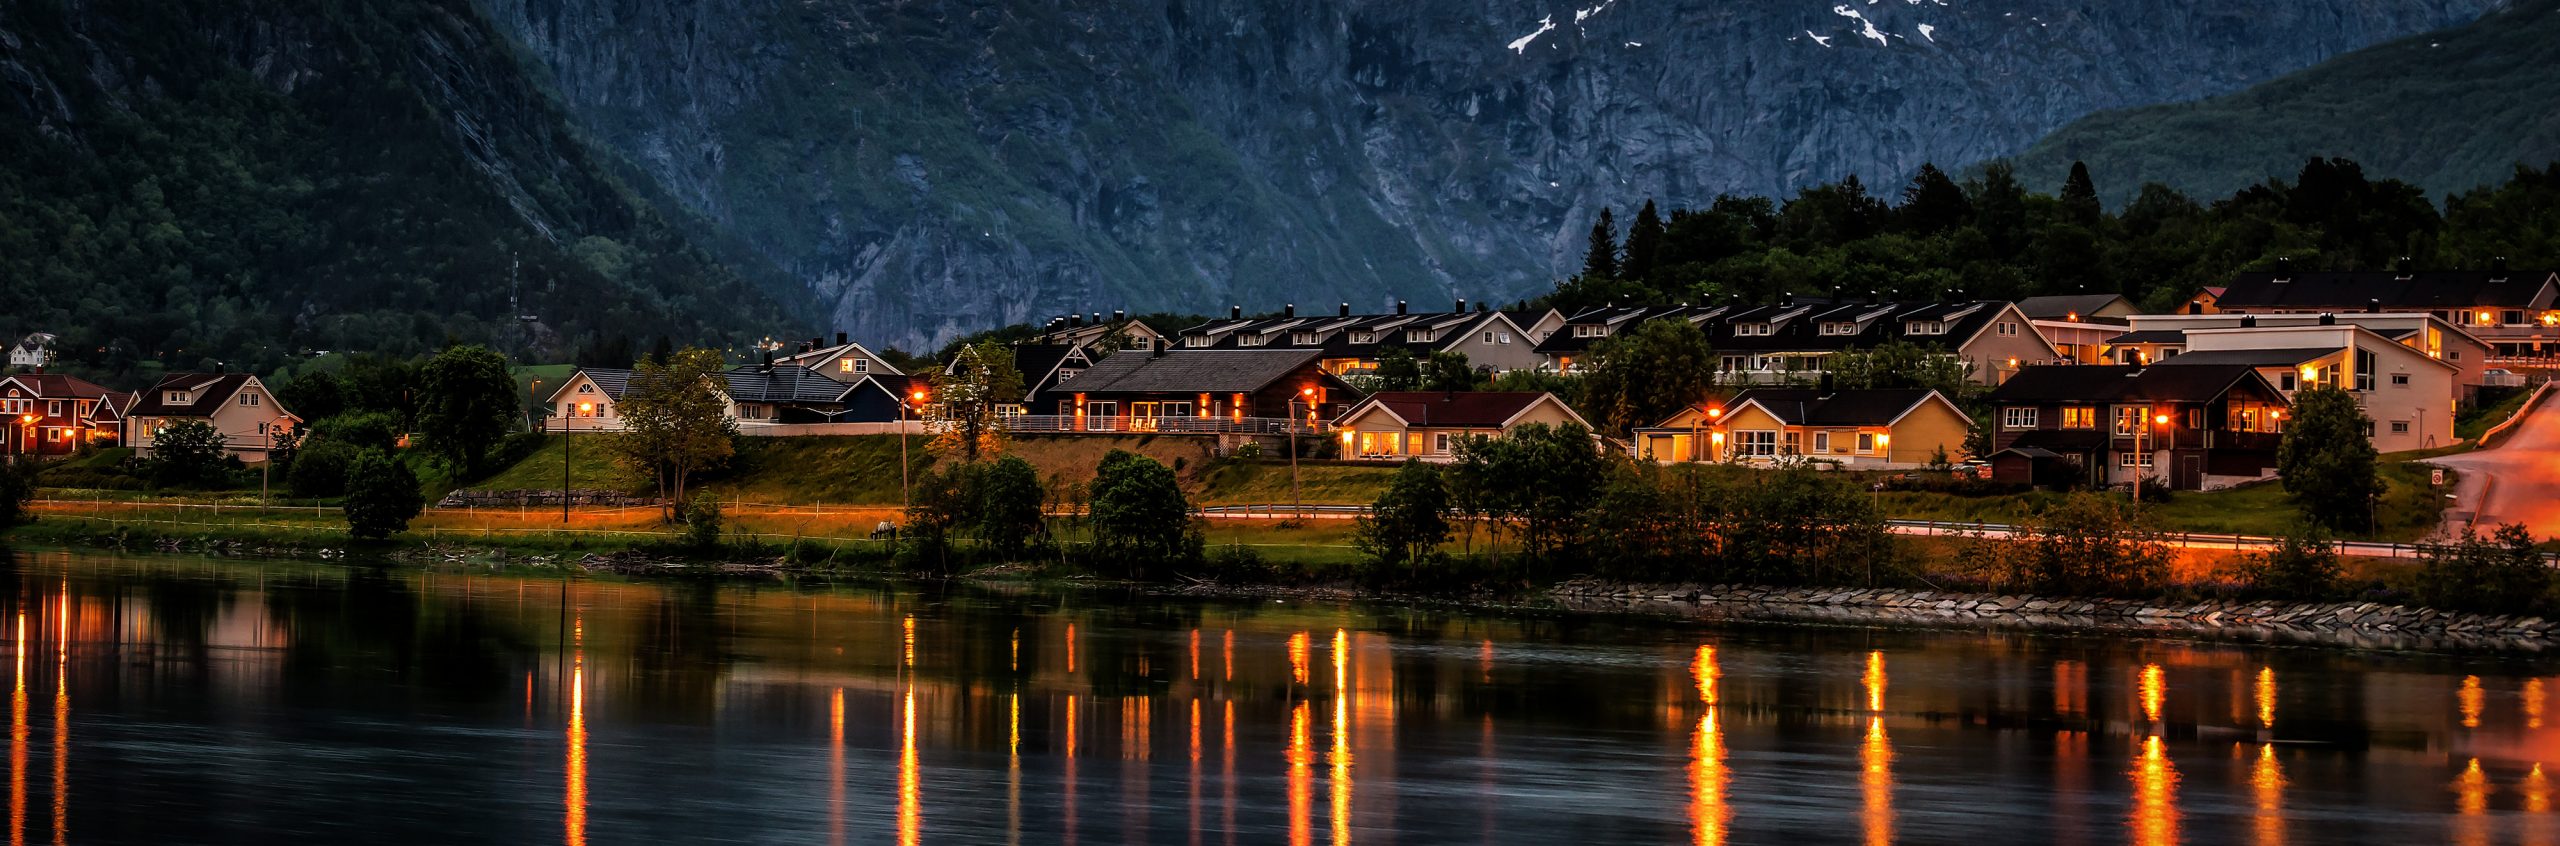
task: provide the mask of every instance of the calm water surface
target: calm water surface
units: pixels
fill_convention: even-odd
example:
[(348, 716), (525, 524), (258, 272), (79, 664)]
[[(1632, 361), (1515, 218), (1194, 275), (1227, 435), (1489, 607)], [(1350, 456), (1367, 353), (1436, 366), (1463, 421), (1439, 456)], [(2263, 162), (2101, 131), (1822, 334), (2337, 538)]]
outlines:
[(0, 564), (11, 684), (7, 823), (13, 843), (1165, 843), (2560, 843), (2544, 761), (2560, 755), (2544, 709), (2555, 665), (2504, 658), (2391, 655), (2115, 638), (1781, 626), (1690, 627), (1586, 617), (1513, 617), (1333, 604), (1114, 602), (1083, 593), (642, 583), (31, 551)]

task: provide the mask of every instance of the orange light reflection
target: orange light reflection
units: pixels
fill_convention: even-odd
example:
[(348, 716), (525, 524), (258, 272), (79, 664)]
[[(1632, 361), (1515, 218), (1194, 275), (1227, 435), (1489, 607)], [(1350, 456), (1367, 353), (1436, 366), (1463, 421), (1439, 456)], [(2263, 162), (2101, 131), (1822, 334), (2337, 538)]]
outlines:
[(1861, 750), (1861, 785), (1864, 802), (1862, 821), (1867, 843), (1871, 846), (1887, 846), (1894, 842), (1895, 813), (1892, 806), (1893, 780), (1891, 765), (1893, 755), (1882, 718), (1879, 714), (1870, 717)]
[(1346, 688), (1349, 668), (1349, 640), (1346, 630), (1337, 629), (1333, 647), (1335, 690), (1330, 762), (1332, 767), (1328, 785), (1331, 803), (1332, 845), (1345, 846), (1351, 842), (1352, 790), (1352, 752), (1350, 744), (1348, 709), (1350, 693)]
[(1722, 846), (1732, 813), (1724, 801), (1728, 778), (1724, 765), (1725, 754), (1717, 721), (1716, 709), (1711, 705), (1701, 717), (1694, 733), (1690, 774), (1693, 796), (1690, 814), (1695, 846)]
[(2286, 781), (2272, 743), (2260, 744), (2257, 757), (2252, 767), (2250, 781), (2253, 791), (2257, 812), (2254, 818), (2255, 841), (2262, 846), (2280, 846), (2286, 841), (2286, 827), (2283, 803), (2283, 793)]
[(2463, 677), (2457, 696), (2462, 728), (2478, 728), (2485, 703), (2485, 696), (2480, 679), (2476, 675)]
[(1309, 706), (1303, 699), (1292, 706), (1286, 759), (1288, 766), (1288, 799), (1290, 811), (1290, 843), (1294, 846), (1309, 846), (1313, 840), (1310, 828), (1312, 762), (1309, 733)]
[(2139, 687), (2142, 711), (2147, 722), (2157, 723), (2161, 721), (2165, 704), (2165, 672), (2159, 664), (2146, 664), (2140, 672)]
[(1692, 672), (1702, 704), (1712, 706), (1718, 704), (1718, 695), (1717, 684), (1720, 673), (1715, 650), (1712, 645), (1700, 645), (1693, 661)]
[(2254, 690), (2257, 714), (2262, 728), (2272, 729), (2277, 705), (2277, 684), (2275, 675), (2270, 667), (2262, 667), (2256, 675)]
[(2461, 776), (2457, 777), (2454, 786), (2457, 796), (2458, 817), (2455, 821), (2453, 842), (2460, 844), (2489, 844), (2492, 840), (2489, 821), (2486, 817), (2490, 785), (2477, 758), (2471, 758)]
[[(2173, 764), (2165, 754), (2162, 740), (2157, 734), (2142, 738), (2141, 753), (2131, 773), (2134, 787), (2134, 808), (2129, 821), (2133, 842), (2139, 846), (2166, 846), (2179, 842), (2180, 815), (2176, 803), (2176, 792), (2179, 776)], [(2145, 678), (2151, 677), (2151, 671), (2146, 669)]]
[(916, 708), (911, 684), (904, 693), (902, 710), (901, 747), (899, 762), (898, 802), (897, 821), (899, 846), (916, 846), (920, 841), (922, 819), (920, 772), (916, 740)]

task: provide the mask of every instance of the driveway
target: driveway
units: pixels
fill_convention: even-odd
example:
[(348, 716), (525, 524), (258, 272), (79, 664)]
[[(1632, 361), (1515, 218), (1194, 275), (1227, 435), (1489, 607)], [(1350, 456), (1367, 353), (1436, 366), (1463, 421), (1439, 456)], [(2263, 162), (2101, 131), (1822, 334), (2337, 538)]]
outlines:
[(2457, 499), (2447, 511), (2447, 528), (2457, 531), (2467, 522), (2484, 531), (2501, 523), (2523, 523), (2537, 537), (2560, 535), (2560, 401), (2545, 401), (2533, 410), (2495, 448), (2428, 459), (2425, 462), (2456, 470), (2461, 476), (2453, 494)]

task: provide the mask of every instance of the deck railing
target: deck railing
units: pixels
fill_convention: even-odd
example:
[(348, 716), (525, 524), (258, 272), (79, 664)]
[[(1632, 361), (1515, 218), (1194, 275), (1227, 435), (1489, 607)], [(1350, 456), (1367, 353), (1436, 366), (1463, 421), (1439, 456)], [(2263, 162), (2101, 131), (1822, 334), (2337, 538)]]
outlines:
[(1027, 434), (1047, 433), (1148, 434), (1282, 434), (1321, 435), (1332, 431), (1328, 422), (1264, 417), (1210, 417), (1058, 415), (1014, 415), (1001, 418), (1004, 431)]

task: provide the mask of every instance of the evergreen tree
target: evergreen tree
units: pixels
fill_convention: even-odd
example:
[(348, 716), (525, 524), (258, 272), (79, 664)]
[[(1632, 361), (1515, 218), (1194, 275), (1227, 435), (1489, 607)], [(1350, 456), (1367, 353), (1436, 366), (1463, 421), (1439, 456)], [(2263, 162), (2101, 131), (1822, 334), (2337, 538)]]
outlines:
[(2075, 161), (2072, 166), (2059, 196), (2059, 200), (2065, 216), (2070, 222), (2087, 229), (2095, 230), (2099, 224), (2104, 211), (2085, 162)]
[(1983, 233), (1994, 256), (2003, 259), (2016, 255), (2028, 242), (2027, 193), (2015, 176), (2014, 168), (2006, 161), (1996, 161), (1985, 166), (1982, 177), (1970, 187), (1971, 202), (1975, 212), (1975, 226)]
[(1652, 199), (1647, 199), (1631, 225), (1625, 244), (1621, 274), (1625, 279), (1633, 282), (1651, 284), (1656, 282), (1654, 276), (1658, 268), (1657, 262), (1665, 235), (1665, 226)]
[(1616, 239), (1612, 211), (1605, 206), (1600, 212), (1591, 232), (1582, 275), (1582, 279), (1614, 281), (1620, 278), (1620, 254)]
[(2370, 527), (2374, 502), (2385, 489), (2377, 471), (2377, 453), (2366, 430), (2373, 424), (2348, 391), (2332, 387), (2309, 387), (2297, 392), (2278, 451), (2278, 469), (2284, 489), (2313, 525), (2333, 530)]
[(1902, 204), (1895, 210), (1894, 221), (1897, 229), (1908, 233), (1928, 235), (1969, 225), (1974, 215), (1973, 207), (1962, 188), (1934, 164), (1924, 163), (1910, 185), (1903, 192)]

